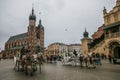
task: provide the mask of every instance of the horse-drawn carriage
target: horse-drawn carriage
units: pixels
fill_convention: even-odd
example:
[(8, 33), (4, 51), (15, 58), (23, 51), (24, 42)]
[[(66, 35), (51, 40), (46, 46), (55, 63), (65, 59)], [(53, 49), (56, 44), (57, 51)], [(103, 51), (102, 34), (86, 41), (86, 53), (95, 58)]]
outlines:
[(26, 54), (22, 56), (22, 59), (20, 59), (20, 54), (16, 54), (14, 57), (14, 60), (15, 64), (14, 68), (18, 73), (18, 71), (22, 71), (25, 72), (26, 75), (28, 75), (29, 71), (31, 76), (32, 76), (34, 72), (36, 72), (39, 66), (39, 70), (41, 73), (41, 66), (43, 63), (43, 55), (39, 54), (33, 54), (29, 53), (31, 54)]
[(63, 63), (63, 65), (70, 65), (75, 66), (79, 65), (79, 59), (77, 58), (80, 58), (75, 56), (72, 56), (68, 57), (64, 57), (62, 61)]
[[(91, 68), (96, 68), (96, 66), (95, 66), (97, 63), (97, 58), (94, 53), (90, 53), (86, 54), (81, 54), (78, 56), (74, 56), (64, 57), (62, 61), (64, 65), (70, 65), (75, 66), (79, 65), (81, 67), (86, 66), (84, 67)], [(101, 62), (98, 63), (101, 64)]]

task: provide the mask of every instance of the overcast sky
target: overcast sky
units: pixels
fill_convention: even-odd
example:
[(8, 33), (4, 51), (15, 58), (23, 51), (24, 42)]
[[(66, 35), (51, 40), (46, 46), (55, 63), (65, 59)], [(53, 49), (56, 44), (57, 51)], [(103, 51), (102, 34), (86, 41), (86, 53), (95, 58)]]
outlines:
[(11, 36), (27, 32), (27, 29), (29, 20), (29, 16), (31, 12), (32, 6), (32, 4), (34, 4), (34, 8), (37, 19), (37, 21), (36, 25), (38, 25), (38, 20), (41, 19), (42, 21), (42, 25), (44, 26), (45, 30), (45, 46), (47, 46), (52, 43), (55, 42), (61, 42), (69, 44), (76, 43), (80, 43), (80, 39), (83, 38), (83, 32), (85, 31), (85, 27), (86, 27), (90, 37), (97, 29), (99, 27), (104, 23), (103, 20), (103, 8), (105, 6), (109, 12), (115, 5), (116, 0), (0, 0), (0, 45), (1, 49), (4, 49), (4, 45), (5, 43), (10, 37)]

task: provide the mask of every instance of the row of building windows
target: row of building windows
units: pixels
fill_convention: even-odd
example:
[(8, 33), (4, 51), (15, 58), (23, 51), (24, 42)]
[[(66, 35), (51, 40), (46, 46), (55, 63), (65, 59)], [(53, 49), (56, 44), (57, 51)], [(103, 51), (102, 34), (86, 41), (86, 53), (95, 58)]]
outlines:
[[(112, 16), (108, 16), (106, 19), (107, 24), (113, 23), (112, 22)], [(114, 17), (114, 22), (117, 22), (118, 20), (118, 14), (114, 14), (113, 19)]]
[(19, 40), (21, 41), (17, 41), (13, 42), (15, 41), (7, 43), (6, 45), (6, 49), (10, 49), (10, 48), (22, 45), (27, 44), (27, 40)]

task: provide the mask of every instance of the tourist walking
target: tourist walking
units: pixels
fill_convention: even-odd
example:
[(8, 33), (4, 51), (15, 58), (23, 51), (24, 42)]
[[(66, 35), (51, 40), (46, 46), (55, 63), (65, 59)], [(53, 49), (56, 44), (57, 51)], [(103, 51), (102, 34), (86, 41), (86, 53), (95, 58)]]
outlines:
[(108, 54), (109, 63), (112, 63), (112, 59), (111, 54)]

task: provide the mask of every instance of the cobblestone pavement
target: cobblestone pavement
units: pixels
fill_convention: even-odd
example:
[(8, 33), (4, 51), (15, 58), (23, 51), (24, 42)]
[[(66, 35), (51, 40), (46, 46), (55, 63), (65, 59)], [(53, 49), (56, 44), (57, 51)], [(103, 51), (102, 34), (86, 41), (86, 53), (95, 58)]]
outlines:
[(24, 72), (17, 72), (13, 69), (14, 65), (13, 60), (1, 60), (0, 63), (0, 80), (120, 80), (120, 65), (116, 65), (110, 64), (106, 61), (103, 61), (103, 65), (99, 66), (98, 65), (96, 69), (89, 69), (83, 68), (72, 66), (63, 66), (60, 62), (55, 64), (45, 63), (42, 67), (42, 72), (40, 73), (39, 71), (35, 72), (36, 73), (32, 76), (28, 75), (26, 76)]

